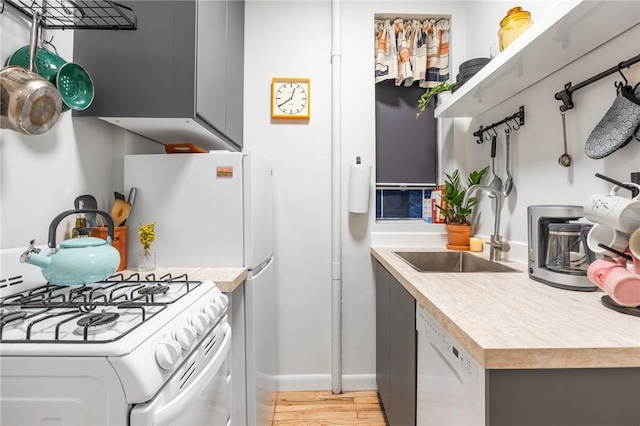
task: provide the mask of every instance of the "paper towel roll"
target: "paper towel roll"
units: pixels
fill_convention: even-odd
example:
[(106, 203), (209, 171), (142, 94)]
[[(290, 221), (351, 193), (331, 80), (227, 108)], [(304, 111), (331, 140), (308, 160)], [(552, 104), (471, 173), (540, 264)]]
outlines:
[(348, 195), (349, 211), (353, 213), (367, 213), (369, 206), (370, 187), (371, 165), (356, 164), (354, 165), (350, 165), (349, 176), (349, 193)]

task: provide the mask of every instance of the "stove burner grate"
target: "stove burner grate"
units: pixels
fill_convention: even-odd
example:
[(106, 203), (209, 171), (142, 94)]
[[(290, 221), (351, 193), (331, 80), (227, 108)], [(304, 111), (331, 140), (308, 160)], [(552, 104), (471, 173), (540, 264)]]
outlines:
[(156, 278), (153, 273), (142, 278), (138, 272), (128, 276), (118, 273), (106, 280), (98, 283), (79, 286), (59, 286), (48, 283), (13, 293), (4, 292), (0, 298), (0, 343), (79, 343), (71, 335), (83, 336), (84, 343), (104, 343), (117, 340), (178, 301), (200, 285), (202, 281), (190, 281), (186, 274), (175, 276), (168, 274)]
[(8, 312), (0, 311), (0, 323), (4, 324), (16, 321), (20, 321), (24, 319), (27, 315), (27, 313), (23, 311), (18, 311)]
[(164, 285), (157, 284), (157, 285), (150, 286), (144, 287), (138, 290), (138, 293), (145, 296), (153, 296), (159, 294), (165, 294), (169, 291), (169, 287)]

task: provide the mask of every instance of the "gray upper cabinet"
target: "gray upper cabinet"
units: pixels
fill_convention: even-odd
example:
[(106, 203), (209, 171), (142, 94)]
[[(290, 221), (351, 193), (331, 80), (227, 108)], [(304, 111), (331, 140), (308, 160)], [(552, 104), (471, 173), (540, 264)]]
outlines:
[(74, 61), (86, 68), (94, 81), (95, 97), (91, 106), (83, 111), (73, 111), (74, 116), (87, 116), (98, 117), (119, 126), (162, 143), (194, 143), (206, 149), (242, 149), (244, 2), (235, 0), (183, 0), (179, 1), (121, 1), (134, 10), (138, 18), (138, 29), (134, 31), (79, 31), (74, 38)]

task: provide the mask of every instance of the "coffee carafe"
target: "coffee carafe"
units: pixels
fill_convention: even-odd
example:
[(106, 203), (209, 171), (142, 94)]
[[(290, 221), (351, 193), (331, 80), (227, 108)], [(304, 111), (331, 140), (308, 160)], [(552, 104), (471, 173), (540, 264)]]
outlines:
[(592, 225), (588, 224), (574, 223), (549, 223), (547, 229), (547, 241), (545, 267), (556, 272), (577, 275), (585, 275), (588, 267), (592, 260), (589, 249), (586, 243), (586, 237)]
[(592, 224), (578, 222), (583, 216), (583, 206), (547, 205), (528, 206), (528, 231), (529, 277), (535, 280), (559, 288), (586, 291), (593, 291), (598, 288), (589, 281), (586, 274), (589, 265), (595, 258), (595, 254), (587, 247), (587, 236)]

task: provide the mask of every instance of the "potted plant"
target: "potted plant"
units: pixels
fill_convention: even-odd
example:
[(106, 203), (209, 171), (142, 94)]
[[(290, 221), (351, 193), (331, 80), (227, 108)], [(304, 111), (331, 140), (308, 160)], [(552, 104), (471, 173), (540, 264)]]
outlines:
[(446, 177), (444, 190), (442, 194), (442, 206), (437, 206), (442, 212), (445, 219), (448, 238), (449, 243), (448, 248), (468, 249), (471, 229), (471, 224), (468, 219), (472, 212), (473, 206), (478, 203), (477, 197), (470, 197), (466, 206), (462, 204), (468, 189), (473, 185), (479, 184), (484, 174), (489, 170), (488, 166), (483, 169), (471, 172), (467, 180), (467, 186), (461, 185), (461, 176), (457, 169), (451, 174), (445, 174)]
[(154, 270), (156, 261), (155, 256), (155, 250), (151, 249), (151, 243), (156, 239), (155, 230), (155, 221), (146, 225), (139, 226), (138, 234), (138, 238), (144, 249), (139, 251), (139, 259), (138, 270), (144, 272)]
[(432, 98), (438, 94), (445, 92), (451, 91), (456, 83), (454, 82), (452, 83), (444, 81), (439, 83), (433, 87), (427, 88), (418, 100), (418, 106), (420, 110), (416, 114), (416, 120), (420, 115), (425, 110), (429, 103)]

